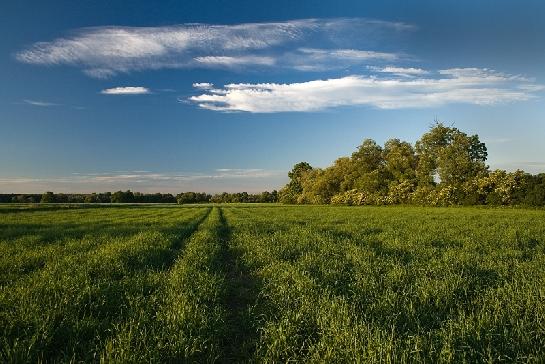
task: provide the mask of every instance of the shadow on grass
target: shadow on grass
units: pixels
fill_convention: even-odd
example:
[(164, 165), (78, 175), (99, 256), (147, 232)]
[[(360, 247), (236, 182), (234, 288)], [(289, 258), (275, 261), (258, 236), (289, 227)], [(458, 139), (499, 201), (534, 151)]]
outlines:
[(241, 257), (242, 253), (241, 249), (230, 245), (231, 235), (231, 230), (220, 207), (220, 224), (218, 228), (218, 234), (223, 244), (223, 274), (225, 275), (227, 284), (224, 305), (227, 313), (226, 322), (226, 331), (223, 338), (223, 354), (219, 362), (247, 362), (254, 354), (258, 338), (258, 328), (252, 316), (252, 308), (256, 302), (262, 283), (244, 264)]
[(383, 257), (389, 259), (393, 259), (403, 264), (404, 265), (408, 265), (414, 259), (413, 254), (406, 250), (401, 248), (388, 246), (383, 243), (383, 242), (378, 240), (374, 240), (368, 245), (372, 250), (376, 256)]

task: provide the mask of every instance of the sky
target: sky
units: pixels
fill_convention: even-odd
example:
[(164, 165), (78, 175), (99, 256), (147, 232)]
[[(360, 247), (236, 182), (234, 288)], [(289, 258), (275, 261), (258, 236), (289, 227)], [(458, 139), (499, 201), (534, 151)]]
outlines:
[(339, 157), (349, 155), (368, 137), (381, 144), (393, 137), (414, 143), (437, 120), (479, 137), (488, 147), (490, 168), (545, 172), (545, 2), (537, 0), (378, 1), (197, 1), (50, 1), (4, 0), (0, 5), (0, 193), (93, 192), (124, 190), (179, 193), (183, 191), (230, 192), (280, 189), (287, 181), (287, 172), (300, 160), (317, 167), (326, 167)]

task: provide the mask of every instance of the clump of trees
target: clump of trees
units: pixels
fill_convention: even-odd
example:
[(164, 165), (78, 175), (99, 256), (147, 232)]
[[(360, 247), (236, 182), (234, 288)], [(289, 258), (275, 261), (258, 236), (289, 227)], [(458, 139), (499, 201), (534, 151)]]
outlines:
[(211, 196), (210, 202), (217, 203), (271, 203), (278, 202), (278, 193), (275, 189), (271, 192), (266, 191), (258, 194), (248, 194), (247, 192), (235, 193), (229, 193), (225, 192)]
[(210, 200), (212, 196), (210, 194), (194, 192), (183, 192), (185, 193), (181, 193), (176, 196), (176, 200), (178, 204), (182, 204), (203, 203), (208, 203)]
[(234, 193), (229, 193), (225, 192), (218, 194), (212, 195), (204, 193), (186, 192), (177, 195), (177, 202), (180, 204), (195, 203), (269, 203), (278, 202), (278, 192), (274, 190), (271, 192), (266, 191), (258, 194), (250, 194), (246, 192)]
[(351, 156), (337, 159), (332, 166), (325, 168), (314, 168), (306, 162), (297, 163), (288, 174), (290, 181), (279, 193), (279, 201), (285, 203), (312, 204), (379, 205), (410, 204), (440, 206), (457, 205), (522, 205), (541, 206), (545, 205), (545, 174), (532, 175), (520, 170), (509, 172), (502, 170), (490, 171), (486, 164), (487, 148), (477, 135), (468, 135), (458, 129), (436, 122), (414, 145), (398, 139), (390, 139), (382, 147), (370, 139), (366, 139)]

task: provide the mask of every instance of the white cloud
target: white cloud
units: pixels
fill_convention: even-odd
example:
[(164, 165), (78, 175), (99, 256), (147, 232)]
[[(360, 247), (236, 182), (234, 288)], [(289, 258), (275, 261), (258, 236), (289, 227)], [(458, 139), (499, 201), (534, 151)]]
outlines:
[(504, 169), (510, 171), (522, 170), (528, 173), (537, 174), (544, 173), (545, 169), (545, 161), (520, 161), (500, 162), (498, 163), (490, 161), (490, 170), (499, 169)]
[(545, 90), (545, 86), (544, 85), (534, 84), (522, 84), (518, 86), (519, 89), (524, 90), (530, 92), (536, 92), (540, 91)]
[(258, 178), (269, 177), (274, 176), (279, 174), (285, 174), (285, 171), (273, 171), (261, 169), (236, 169), (224, 168), (222, 169), (216, 169), (217, 174), (212, 178)]
[(25, 99), (25, 100), (22, 101), (25, 103), (34, 106), (44, 107), (59, 106), (60, 104), (42, 101)]
[(341, 69), (357, 65), (378, 62), (392, 62), (402, 59), (403, 55), (397, 53), (381, 52), (367, 50), (351, 49), (332, 49), (310, 48), (299, 48), (293, 52), (284, 54), (277, 62), (287, 68), (293, 68), (300, 71), (322, 71), (336, 69)]
[(390, 61), (396, 60), (400, 58), (400, 54), (381, 52), (352, 49), (327, 49), (305, 48), (301, 48), (297, 50), (302, 53), (310, 55), (314, 59), (351, 60), (371, 60), (376, 59)]
[(135, 95), (148, 94), (151, 92), (148, 88), (137, 86), (138, 87), (134, 87), (130, 86), (132, 87), (117, 87), (113, 88), (105, 89), (101, 91), (101, 94), (112, 95)]
[[(337, 44), (376, 44), (383, 37), (390, 34), (404, 33), (415, 28), (408, 24), (356, 18), (341, 19), (308, 19), (263, 23), (251, 23), (230, 25), (190, 24), (160, 27), (99, 27), (78, 29), (74, 34), (46, 42), (39, 42), (16, 54), (18, 60), (25, 63), (41, 65), (69, 65), (82, 68), (85, 73), (91, 77), (106, 78), (121, 73), (147, 69), (223, 66), (228, 67), (248, 65), (261, 66), (277, 65), (278, 60), (300, 48), (308, 50), (299, 53), (299, 57), (311, 61), (313, 57), (334, 57), (354, 60), (386, 58), (392, 60), (391, 56), (387, 53), (347, 49), (333, 50), (329, 56), (312, 46), (327, 44), (335, 49)], [(305, 65), (304, 60), (300, 60), (293, 65)]]
[(274, 65), (276, 61), (273, 57), (253, 56), (241, 56), (237, 57), (227, 56), (206, 56), (202, 57), (196, 57), (194, 60), (201, 64), (213, 67), (221, 66), (230, 67), (235, 67), (245, 65), (255, 65), (270, 66)]
[(451, 103), (464, 103), (484, 105), (526, 100), (534, 96), (532, 93), (518, 86), (529, 81), (521, 77), (499, 73), (491, 70), (470, 68), (441, 70), (437, 78), (381, 78), (357, 75), (340, 78), (287, 84), (270, 83), (250, 84), (245, 83), (225, 85), (223, 89), (215, 89), (203, 94), (191, 97), (191, 101), (206, 109), (221, 111), (241, 111), (257, 113), (315, 111), (333, 107), (361, 105), (385, 109), (440, 106)]
[(193, 83), (192, 87), (205, 90), (212, 89), (214, 85), (212, 84), (214, 83), (203, 82), (199, 83)]
[(419, 75), (425, 75), (430, 73), (430, 72), (420, 68), (407, 67), (403, 67), (389, 66), (385, 67), (369, 66), (368, 68), (373, 71), (383, 73), (387, 73), (403, 77), (411, 77)]
[(500, 144), (509, 143), (513, 141), (513, 139), (511, 138), (499, 137), (495, 137), (497, 138), (484, 138), (481, 140), (487, 144)]

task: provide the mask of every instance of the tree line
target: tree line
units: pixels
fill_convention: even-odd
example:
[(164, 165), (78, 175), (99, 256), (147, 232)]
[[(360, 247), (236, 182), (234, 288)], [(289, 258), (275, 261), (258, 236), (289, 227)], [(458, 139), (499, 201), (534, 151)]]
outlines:
[(175, 196), (169, 193), (164, 194), (160, 193), (145, 194), (128, 190), (123, 191), (99, 193), (81, 194), (71, 194), (47, 192), (40, 194), (0, 194), (0, 203), (174, 203), (183, 204), (206, 203), (269, 203), (278, 202), (278, 193), (275, 189), (271, 192), (266, 191), (258, 194), (250, 194), (246, 192), (212, 194), (196, 192), (186, 192), (180, 193)]
[(486, 146), (477, 135), (469, 135), (456, 128), (437, 122), (414, 144), (396, 139), (390, 139), (381, 146), (371, 139), (365, 139), (351, 156), (339, 158), (328, 168), (315, 168), (306, 162), (297, 163), (288, 174), (289, 183), (279, 191), (250, 194), (246, 192), (212, 194), (196, 192), (184, 192), (176, 195), (159, 193), (147, 194), (129, 191), (83, 194), (68, 194), (47, 192), (43, 194), (0, 194), (0, 202), (37, 203), (175, 203), (183, 204), (204, 203), (259, 203), (312, 204), (375, 205), (411, 204), (437, 206), (462, 205), (512, 205), (545, 206), (545, 173), (533, 175), (520, 170), (509, 172), (502, 170), (490, 170), (486, 163), (488, 155)]
[(488, 154), (485, 143), (480, 141), (478, 135), (469, 135), (454, 127), (449, 127), (437, 122), (414, 144), (396, 139), (389, 139), (382, 147), (373, 140), (367, 138), (350, 157), (342, 157), (326, 168), (313, 168), (308, 162), (299, 162), (288, 174), (290, 182), (279, 191), (279, 201), (288, 204), (320, 204), (375, 205), (409, 204), (439, 206), (458, 205), (514, 205), (545, 206), (545, 173), (532, 175), (521, 170), (510, 172), (503, 170), (490, 170), (486, 163)]

